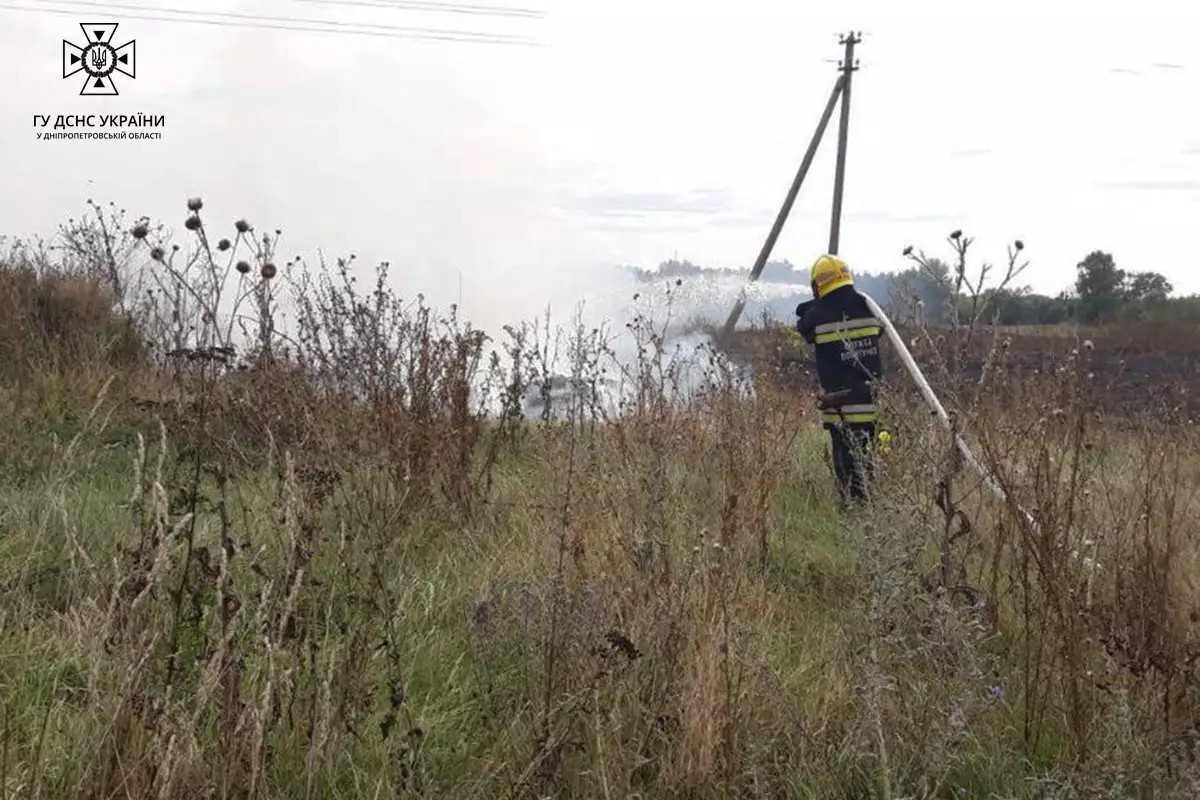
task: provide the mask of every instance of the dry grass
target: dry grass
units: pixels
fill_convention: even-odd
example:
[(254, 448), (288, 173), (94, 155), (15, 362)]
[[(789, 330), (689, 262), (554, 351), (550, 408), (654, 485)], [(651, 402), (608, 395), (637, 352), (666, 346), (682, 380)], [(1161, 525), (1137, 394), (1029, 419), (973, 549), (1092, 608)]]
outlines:
[[(395, 297), (382, 270), (369, 291), (357, 290), (350, 265), (303, 279), (299, 265), (265, 278), (276, 240), (209, 248), (202, 222), (193, 249), (137, 240), (119, 253), (162, 248), (154, 279), (171, 301), (136, 308), (139, 326), (172, 342), (140, 362), (107, 364), (89, 381), (65, 381), (77, 361), (17, 372), (0, 432), (29, 458), (0, 484), (0, 797), (1193, 797), (1197, 609), (1197, 438), (1191, 426), (1169, 422), (1114, 428), (1101, 417), (1084, 352), (1032, 383), (1008, 384), (998, 368), (952, 399), (964, 429), (1010, 494), (1009, 505), (987, 501), (952, 457), (946, 436), (896, 388), (889, 400), (901, 445), (882, 462), (883, 479), (871, 510), (840, 518), (809, 399), (762, 373), (751, 385), (725, 354), (676, 352), (658, 320), (632, 320), (633, 362), (617, 360), (606, 330), (515, 327), (497, 344), (459, 319)], [(540, 421), (521, 418), (523, 399), (552, 396), (552, 385), (571, 388)], [(300, 315), (293, 330), (275, 324), (286, 277)], [(246, 352), (225, 353), (232, 318), (246, 330)], [(97, 322), (82, 313), (60, 330), (87, 339)], [(624, 388), (617, 408), (598, 402), (600, 386)], [(255, 261), (250, 271), (218, 268), (215, 256)]]

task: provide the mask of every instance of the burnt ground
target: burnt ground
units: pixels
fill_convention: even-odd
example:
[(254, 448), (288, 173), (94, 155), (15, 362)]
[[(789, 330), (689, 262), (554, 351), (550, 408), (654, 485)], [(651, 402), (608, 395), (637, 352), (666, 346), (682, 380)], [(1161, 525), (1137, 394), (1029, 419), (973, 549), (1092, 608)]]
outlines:
[[(1200, 326), (1187, 324), (1140, 324), (1082, 329), (1044, 326), (1025, 328), (988, 329), (977, 332), (976, 339), (952, 373), (962, 388), (976, 381), (992, 348), (1008, 340), (1001, 368), (1005, 379), (1000, 384), (1031, 386), (1050, 379), (1076, 357), (1087, 360), (1084, 368), (1094, 376), (1090, 401), (1098, 411), (1112, 415), (1135, 416), (1170, 409), (1189, 418), (1200, 418)], [(737, 361), (751, 365), (756, 375), (805, 392), (815, 391), (816, 382), (811, 349), (788, 334), (787, 328), (739, 330), (723, 350)], [(940, 394), (946, 387), (938, 385), (937, 358), (928, 340), (913, 330), (900, 329), (913, 355)], [(903, 368), (889, 347), (884, 347), (885, 369), (898, 378)], [(945, 347), (942, 332), (930, 331), (936, 346)]]

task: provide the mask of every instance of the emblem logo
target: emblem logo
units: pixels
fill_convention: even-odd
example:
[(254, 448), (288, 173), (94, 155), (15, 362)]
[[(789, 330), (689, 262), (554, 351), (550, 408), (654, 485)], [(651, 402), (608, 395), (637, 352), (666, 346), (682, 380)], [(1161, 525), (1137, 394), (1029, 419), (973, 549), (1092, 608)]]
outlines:
[(116, 96), (118, 92), (113, 77), (115, 72), (136, 79), (135, 46), (134, 39), (117, 48), (112, 44), (119, 23), (93, 24), (81, 23), (86, 45), (81, 47), (63, 39), (63, 78), (68, 78), (82, 71), (86, 75), (80, 95)]

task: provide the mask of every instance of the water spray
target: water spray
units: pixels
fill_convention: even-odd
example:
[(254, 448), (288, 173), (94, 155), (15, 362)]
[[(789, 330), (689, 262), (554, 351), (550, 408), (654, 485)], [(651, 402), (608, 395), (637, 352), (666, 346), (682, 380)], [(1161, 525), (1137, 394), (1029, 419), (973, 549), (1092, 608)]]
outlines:
[[(838, 65), (839, 74), (798, 170), (739, 298), (720, 332), (720, 340), (728, 342), (745, 305), (746, 289), (758, 279), (785, 223), (814, 158), (836, 106), (841, 103), (839, 124), (828, 254), (837, 255), (840, 242), (840, 228), (843, 200), (852, 77), (859, 67), (854, 48), (863, 41), (861, 34), (852, 31), (839, 38), (845, 52)], [(879, 320), (926, 403), (942, 424), (954, 437), (956, 447), (966, 463), (998, 500), (1007, 503), (1009, 498), (1001, 485), (972, 452), (966, 442), (955, 430), (950, 418), (910, 353), (905, 343), (884, 311), (871, 297), (861, 293), (874, 316)], [(1018, 509), (1031, 527), (1038, 527), (1031, 514), (1018, 505)]]

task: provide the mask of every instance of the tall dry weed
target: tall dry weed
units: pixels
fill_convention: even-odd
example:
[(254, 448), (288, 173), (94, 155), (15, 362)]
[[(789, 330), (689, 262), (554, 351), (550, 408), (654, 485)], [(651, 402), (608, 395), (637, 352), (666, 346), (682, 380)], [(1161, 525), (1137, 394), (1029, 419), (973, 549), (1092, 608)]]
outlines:
[[(885, 496), (924, 512), (927, 528), (921, 593), (932, 592), (962, 609), (976, 607), (1003, 648), (997, 651), (1005, 695), (1019, 712), (1019, 736), (1013, 744), (1026, 759), (1052, 761), (1071, 792), (1093, 792), (1106, 780), (1129, 787), (1156, 784), (1166, 791), (1182, 782), (1175, 753), (1194, 723), (1197, 601), (1192, 553), (1196, 514), (1197, 440), (1180, 407), (1147, 399), (1133, 416), (1106, 415), (1107, 379), (1095, 363), (1094, 341), (1062, 338), (1057, 352), (1043, 354), (1043, 369), (1014, 373), (1008, 338), (978, 314), (965, 322), (954, 316), (948, 328), (913, 333), (914, 354), (932, 369), (957, 431), (965, 434), (1004, 494), (999, 503), (957, 455), (948, 432), (939, 431), (917, 407), (895, 398), (894, 414), (914, 421), (898, 426), (905, 452), (887, 472)], [(954, 239), (963, 265), (967, 240)]]

